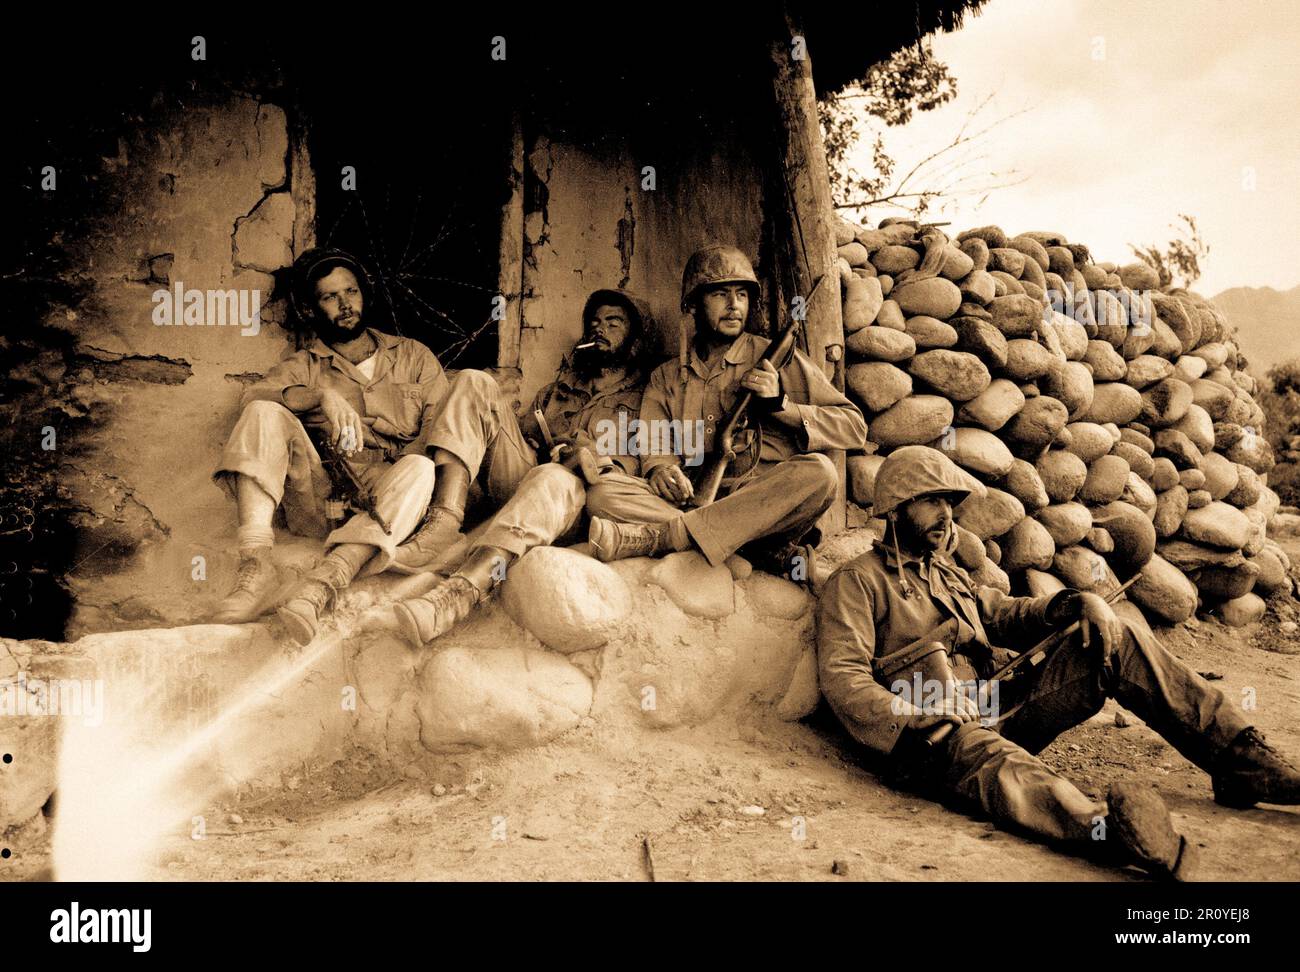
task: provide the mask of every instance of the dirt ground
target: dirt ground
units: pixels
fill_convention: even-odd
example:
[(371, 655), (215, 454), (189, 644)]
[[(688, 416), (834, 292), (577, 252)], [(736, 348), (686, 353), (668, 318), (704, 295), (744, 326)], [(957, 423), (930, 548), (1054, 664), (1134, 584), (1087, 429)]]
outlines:
[[(396, 778), (357, 757), (319, 773), (289, 778), (281, 789), (245, 792), (205, 811), (208, 833), (201, 841), (182, 831), (167, 839), (145, 877), (160, 880), (647, 880), (988, 880), (1141, 880), (1141, 875), (1098, 866), (1049, 849), (923, 798), (891, 790), (858, 763), (843, 735), (818, 716), (801, 723), (753, 722), (727, 713), (706, 725), (646, 735), (584, 727), (543, 748), (507, 754), (472, 754), (441, 760), (429, 781)], [(1058, 739), (1044, 754), (1047, 761), (1092, 796), (1101, 797), (1112, 780), (1142, 779), (1158, 787), (1183, 831), (1200, 846), (1199, 878), (1206, 880), (1300, 880), (1300, 807), (1231, 811), (1214, 804), (1208, 779), (1129, 713), (1126, 727), (1117, 726), (1112, 702), (1100, 715)], [(1237, 699), (1252, 688), (1257, 698), (1256, 722), (1282, 751), (1300, 759), (1300, 637), (1283, 623), (1297, 619), (1297, 603), (1275, 601), (1264, 621), (1247, 629), (1229, 629), (1214, 621), (1158, 632), (1172, 651)], [(35, 841), (11, 877), (36, 876), (48, 869), (47, 839)], [(1300, 562), (1300, 540), (1286, 540), (1289, 554)]]

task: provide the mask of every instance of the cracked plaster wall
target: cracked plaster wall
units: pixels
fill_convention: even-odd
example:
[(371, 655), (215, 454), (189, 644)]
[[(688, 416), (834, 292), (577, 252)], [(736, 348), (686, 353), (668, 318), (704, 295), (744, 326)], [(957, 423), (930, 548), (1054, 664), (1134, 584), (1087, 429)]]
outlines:
[[(90, 420), (72, 440), (59, 443), (71, 491), (85, 512), (74, 519), (79, 531), (78, 564), (68, 579), (78, 603), (69, 625), (69, 636), (131, 624), (184, 620), (186, 602), (196, 591), (192, 558), (205, 555), (210, 579), (232, 541), (234, 523), (230, 501), (210, 482), (210, 474), (234, 420), (243, 382), (273, 365), (289, 348), (281, 303), (272, 301), (276, 272), (293, 262), (295, 227), (311, 199), (295, 199), (290, 176), (292, 161), (286, 114), (282, 108), (247, 97), (230, 96), (176, 110), (120, 137), (116, 158), (106, 159), (98, 177), (103, 205), (69, 247), (87, 297), (74, 307), (55, 308), (48, 321), (74, 337), (68, 377), (76, 382), (71, 394)], [(152, 320), (155, 290), (174, 288), (180, 281), (186, 290), (260, 290), (260, 331), (249, 336), (234, 326), (157, 326)]]

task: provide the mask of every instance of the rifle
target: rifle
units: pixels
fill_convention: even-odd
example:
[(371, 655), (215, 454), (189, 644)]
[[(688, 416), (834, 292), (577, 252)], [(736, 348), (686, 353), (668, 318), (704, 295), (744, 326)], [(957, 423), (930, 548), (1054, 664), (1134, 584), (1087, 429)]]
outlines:
[(325, 429), (313, 436), (324, 467), (333, 487), (327, 508), (339, 509), (339, 516), (330, 516), (331, 519), (340, 519), (344, 510), (349, 507), (356, 511), (368, 514), (383, 530), (386, 535), (392, 535), (392, 528), (378, 512), (373, 493), (359, 480), (351, 463), (334, 445), (329, 430)]
[[(581, 477), (589, 485), (593, 485), (599, 480), (602, 465), (587, 447), (572, 446), (568, 448), (568, 454), (560, 460), (560, 464)], [(548, 451), (553, 449), (555, 442), (545, 415), (541, 409), (534, 409), (534, 416), (543, 439), (544, 444)]]
[[(746, 416), (754, 394), (746, 388), (735, 400), (718, 431), (713, 458), (701, 468), (690, 503), (696, 507), (707, 506), (715, 500), (729, 466), (736, 459), (735, 436)], [(778, 371), (788, 363), (793, 354), (801, 320), (792, 318), (790, 322), (768, 346), (756, 364), (760, 366), (765, 362), (771, 362)], [(819, 278), (804, 303), (806, 309), (824, 280), (824, 276)]]

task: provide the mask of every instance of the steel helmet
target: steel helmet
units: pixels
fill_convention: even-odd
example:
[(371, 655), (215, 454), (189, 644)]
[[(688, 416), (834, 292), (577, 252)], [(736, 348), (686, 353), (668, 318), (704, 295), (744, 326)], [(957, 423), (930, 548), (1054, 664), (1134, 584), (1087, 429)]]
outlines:
[(372, 291), (369, 276), (360, 261), (345, 251), (333, 248), (312, 248), (302, 253), (294, 262), (291, 272), (291, 299), (296, 313), (300, 320), (308, 324), (315, 319), (316, 307), (314, 282), (334, 267), (343, 267), (352, 272), (357, 279), (365, 302), (369, 304)]
[(696, 251), (688, 260), (683, 275), (681, 302), (682, 310), (686, 312), (690, 301), (699, 288), (713, 285), (743, 283), (750, 289), (751, 302), (758, 296), (759, 282), (749, 260), (742, 251), (734, 246), (723, 244), (712, 244)]
[(880, 466), (874, 483), (873, 509), (876, 516), (883, 516), (917, 497), (932, 494), (952, 494), (954, 506), (972, 494), (983, 497), (988, 494), (983, 484), (960, 468), (942, 452), (929, 446), (909, 445), (894, 450)]

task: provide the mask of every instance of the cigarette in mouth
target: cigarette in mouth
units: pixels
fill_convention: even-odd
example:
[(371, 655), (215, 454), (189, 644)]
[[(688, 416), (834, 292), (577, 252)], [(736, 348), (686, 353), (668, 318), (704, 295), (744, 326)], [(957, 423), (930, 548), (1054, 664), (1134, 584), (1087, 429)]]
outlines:
[(597, 342), (596, 341), (588, 342), (576, 345), (575, 350), (579, 350), (588, 348), (596, 346)]

